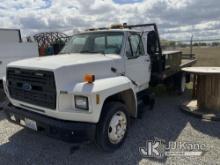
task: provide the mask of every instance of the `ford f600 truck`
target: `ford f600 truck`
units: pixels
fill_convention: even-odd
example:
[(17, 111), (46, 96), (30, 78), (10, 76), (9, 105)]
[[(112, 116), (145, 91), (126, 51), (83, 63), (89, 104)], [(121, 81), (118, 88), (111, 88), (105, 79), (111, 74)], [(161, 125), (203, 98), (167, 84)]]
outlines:
[(152, 108), (154, 101), (153, 95), (149, 91), (149, 86), (158, 83), (165, 82), (174, 77), (176, 82), (180, 82), (180, 87), (183, 83), (184, 77), (180, 72), (181, 67), (192, 65), (196, 61), (193, 59), (181, 59), (181, 52), (162, 52), (156, 24), (136, 25), (129, 26), (125, 24), (122, 26), (113, 26), (110, 28), (90, 29), (82, 33), (74, 35), (57, 56), (41, 57), (18, 61), (11, 63), (7, 66), (7, 75), (4, 79), (4, 86), (5, 92), (11, 104), (10, 108), (6, 108), (6, 113), (10, 121), (39, 131), (44, 130), (48, 135), (60, 138), (66, 141), (73, 140), (94, 140), (101, 149), (105, 151), (113, 151), (121, 146), (125, 139), (129, 128), (129, 122), (131, 118), (136, 118), (141, 115), (141, 106), (148, 103)]

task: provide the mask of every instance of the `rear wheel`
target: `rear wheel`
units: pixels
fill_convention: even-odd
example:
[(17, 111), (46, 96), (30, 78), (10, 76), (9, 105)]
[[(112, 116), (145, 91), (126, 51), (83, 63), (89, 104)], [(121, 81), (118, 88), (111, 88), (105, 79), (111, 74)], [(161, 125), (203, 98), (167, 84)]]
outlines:
[(109, 102), (104, 105), (103, 110), (103, 112), (100, 121), (97, 126), (96, 138), (96, 142), (97, 144), (103, 151), (110, 152), (114, 151), (122, 145), (126, 137), (128, 129), (129, 118), (126, 109), (125, 105), (119, 102)]

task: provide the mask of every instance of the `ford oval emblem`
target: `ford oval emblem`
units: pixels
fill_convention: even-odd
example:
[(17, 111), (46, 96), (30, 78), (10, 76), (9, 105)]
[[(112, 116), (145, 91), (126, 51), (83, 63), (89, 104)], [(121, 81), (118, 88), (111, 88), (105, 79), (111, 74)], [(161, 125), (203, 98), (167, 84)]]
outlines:
[(23, 83), (22, 88), (23, 90), (27, 91), (31, 91), (32, 89), (32, 85), (28, 83)]

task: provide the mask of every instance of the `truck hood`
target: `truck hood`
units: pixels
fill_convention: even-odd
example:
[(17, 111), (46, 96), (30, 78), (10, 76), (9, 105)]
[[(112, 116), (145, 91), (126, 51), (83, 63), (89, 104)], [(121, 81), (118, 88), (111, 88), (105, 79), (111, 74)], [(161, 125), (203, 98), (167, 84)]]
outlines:
[(22, 60), (17, 61), (9, 64), (8, 67), (13, 67), (33, 69), (53, 70), (57, 70), (59, 68), (71, 66), (75, 65), (79, 65), (86, 64), (95, 63), (106, 62), (111, 61), (116, 58), (116, 59), (120, 57), (117, 55), (106, 55), (106, 56), (102, 54), (81, 54), (75, 53), (73, 54), (68, 54), (52, 56), (42, 57), (33, 58)]
[(83, 81), (84, 74), (90, 73), (95, 75), (96, 79), (99, 79), (109, 77), (113, 77), (117, 75), (111, 70), (112, 67), (116, 68), (118, 73), (123, 72), (123, 61), (121, 56), (117, 55), (89, 54), (67, 54), (63, 55), (52, 56), (33, 58), (10, 63), (8, 66), (9, 67), (28, 69), (35, 70), (44, 70), (53, 71), (55, 75), (57, 90), (71, 90), (74, 84), (78, 83)]

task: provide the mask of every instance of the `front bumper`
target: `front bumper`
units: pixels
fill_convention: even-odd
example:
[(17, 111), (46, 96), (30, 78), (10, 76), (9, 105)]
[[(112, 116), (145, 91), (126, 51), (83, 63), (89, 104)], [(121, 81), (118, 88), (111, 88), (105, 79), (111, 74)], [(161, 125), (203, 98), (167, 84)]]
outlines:
[[(5, 111), (7, 118), (10, 122), (15, 123), (21, 125), (20, 121), (25, 119), (26, 118), (36, 121), (38, 131), (44, 133), (49, 136), (58, 139), (60, 139), (66, 142), (80, 142), (88, 140), (94, 140), (95, 136), (96, 124), (91, 123), (75, 122), (62, 120), (49, 117), (39, 114), (22, 109), (13, 106), (6, 108)], [(14, 115), (15, 119), (15, 121), (10, 118), (11, 115)]]

